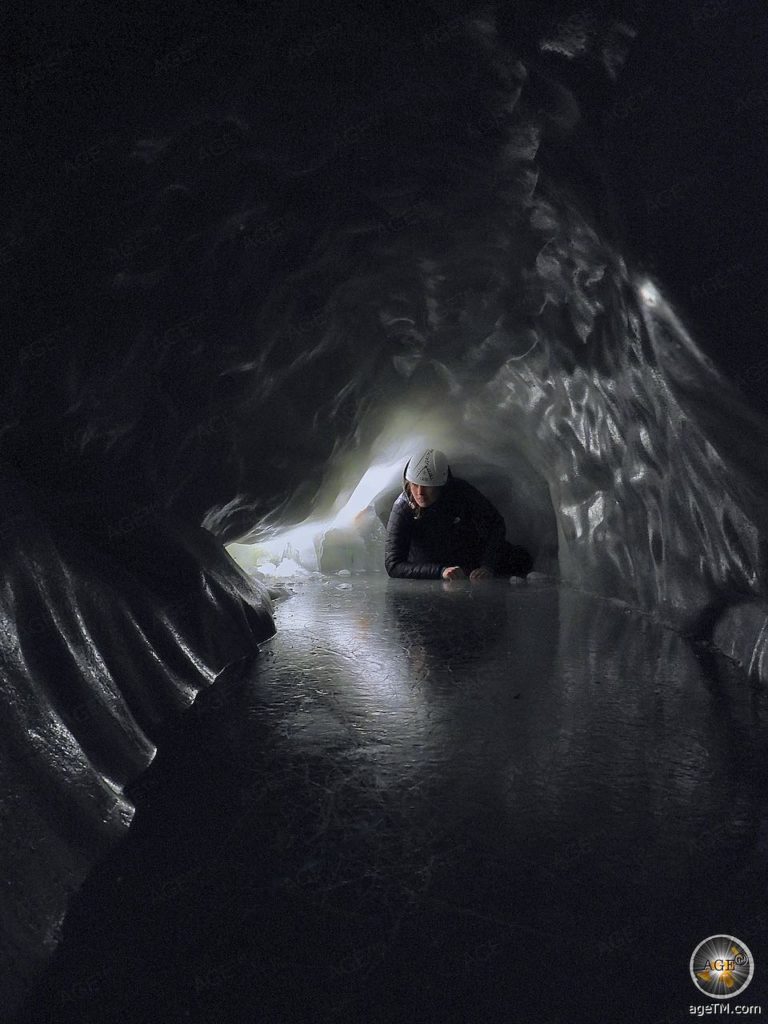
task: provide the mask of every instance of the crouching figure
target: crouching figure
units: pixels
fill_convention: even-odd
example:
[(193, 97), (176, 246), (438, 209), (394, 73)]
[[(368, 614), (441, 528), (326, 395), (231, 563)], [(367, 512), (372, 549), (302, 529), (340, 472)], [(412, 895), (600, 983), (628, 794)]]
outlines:
[(469, 483), (452, 476), (445, 453), (429, 447), (408, 460), (404, 469), (403, 490), (394, 503), (387, 525), (385, 568), (390, 577), (417, 579), (451, 579), (468, 578), (473, 581), (495, 577), (524, 576), (532, 569), (532, 558), (524, 548), (510, 544), (505, 538), (505, 522), (494, 505)]

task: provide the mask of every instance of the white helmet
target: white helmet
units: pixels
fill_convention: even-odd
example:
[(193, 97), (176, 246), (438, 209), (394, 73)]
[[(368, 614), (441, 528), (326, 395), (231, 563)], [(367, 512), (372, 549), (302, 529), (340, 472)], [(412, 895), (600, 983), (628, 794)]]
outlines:
[(406, 465), (405, 472), (405, 479), (411, 483), (426, 486), (443, 486), (448, 480), (448, 463), (445, 454), (440, 450), (429, 448), (411, 457)]

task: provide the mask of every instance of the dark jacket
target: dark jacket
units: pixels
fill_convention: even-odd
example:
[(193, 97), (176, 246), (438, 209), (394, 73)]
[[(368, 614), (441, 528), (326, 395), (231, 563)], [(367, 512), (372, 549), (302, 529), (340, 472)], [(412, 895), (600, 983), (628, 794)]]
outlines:
[(388, 521), (385, 560), (386, 572), (392, 577), (424, 579), (439, 579), (446, 567), (459, 565), (468, 576), (473, 569), (484, 566), (494, 572), (498, 571), (505, 544), (505, 526), (503, 518), (492, 504), (475, 487), (463, 480), (450, 477), (439, 499), (426, 509), (415, 510), (405, 491), (395, 501)]

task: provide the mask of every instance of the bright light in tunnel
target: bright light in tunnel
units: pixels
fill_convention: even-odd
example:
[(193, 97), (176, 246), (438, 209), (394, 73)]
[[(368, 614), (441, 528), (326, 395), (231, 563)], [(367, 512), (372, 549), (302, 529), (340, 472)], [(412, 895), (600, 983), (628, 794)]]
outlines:
[(403, 459), (399, 459), (386, 465), (374, 465), (367, 470), (345, 504), (332, 521), (331, 525), (336, 528), (351, 525), (355, 516), (369, 505), (380, 491), (389, 483), (393, 476), (403, 466)]
[[(306, 563), (308, 559), (315, 561), (316, 542), (327, 530), (350, 528), (353, 524), (356, 516), (370, 505), (373, 500), (402, 468), (405, 457), (399, 450), (405, 448), (402, 444), (398, 446), (398, 457), (393, 461), (375, 464), (367, 469), (347, 500), (334, 516), (324, 520), (309, 520), (261, 542), (257, 545), (229, 545), (229, 553), (246, 569), (259, 568), (264, 575), (287, 575), (280, 571), (281, 563), (288, 564), (283, 560), (295, 560)], [(407, 450), (412, 451), (427, 443), (425, 439), (418, 438), (409, 440)], [(300, 573), (309, 571), (300, 564), (296, 569)]]
[(408, 408), (393, 411), (388, 427), (380, 434), (374, 447), (376, 459), (366, 470), (351, 491), (347, 490), (351, 479), (347, 474), (346, 484), (340, 483), (337, 497), (327, 518), (309, 519), (280, 533), (253, 544), (229, 544), (226, 549), (239, 565), (248, 571), (258, 570), (264, 575), (284, 575), (278, 569), (285, 560), (292, 559), (300, 565), (299, 575), (318, 569), (317, 544), (326, 532), (332, 529), (346, 530), (354, 527), (355, 518), (368, 507), (376, 496), (392, 482), (399, 482), (404, 462), (415, 452), (435, 442), (448, 451), (457, 444), (457, 422), (435, 412)]
[(247, 552), (257, 552), (267, 558), (258, 564), (265, 575), (283, 575), (278, 571), (281, 563), (285, 558), (294, 561), (291, 554), (314, 549), (315, 538), (329, 527), (329, 523), (311, 522), (302, 524), (255, 545), (232, 545), (240, 550), (231, 552), (237, 561), (249, 568), (254, 567), (256, 563), (255, 558), (248, 558)]

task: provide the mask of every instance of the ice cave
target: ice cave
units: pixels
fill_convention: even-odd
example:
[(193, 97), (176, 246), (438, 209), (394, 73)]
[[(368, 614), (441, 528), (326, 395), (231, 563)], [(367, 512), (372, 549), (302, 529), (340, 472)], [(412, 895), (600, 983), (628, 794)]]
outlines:
[[(53, 11), (10, 10), (4, 110), (7, 130), (0, 447), (2, 553), (0, 1019), (10, 1022), (485, 1022), (489, 1024), (676, 1023), (715, 1006), (758, 1015), (768, 996), (768, 750), (767, 406), (763, 396), (764, 195), (767, 12), (753, 0), (513, 2), (355, 3), (92, 3), (74, 0)], [(411, 452), (431, 443), (502, 512), (508, 537), (534, 557), (529, 576), (479, 581), (390, 579), (383, 567), (387, 520)], [(750, 971), (696, 969), (696, 949), (722, 938)]]

